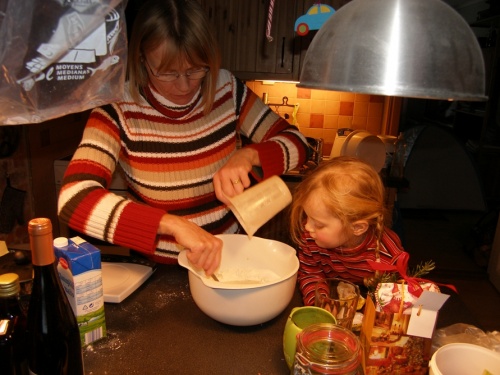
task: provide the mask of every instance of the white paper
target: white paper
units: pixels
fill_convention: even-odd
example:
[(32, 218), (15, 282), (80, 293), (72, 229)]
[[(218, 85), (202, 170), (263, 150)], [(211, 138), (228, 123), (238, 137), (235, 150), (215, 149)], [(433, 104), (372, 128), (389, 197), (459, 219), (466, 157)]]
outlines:
[(449, 295), (434, 292), (424, 291), (418, 300), (416, 300), (412, 308), (411, 315), (407, 331), (407, 334), (419, 337), (432, 338), (437, 318), (438, 312), (449, 297)]

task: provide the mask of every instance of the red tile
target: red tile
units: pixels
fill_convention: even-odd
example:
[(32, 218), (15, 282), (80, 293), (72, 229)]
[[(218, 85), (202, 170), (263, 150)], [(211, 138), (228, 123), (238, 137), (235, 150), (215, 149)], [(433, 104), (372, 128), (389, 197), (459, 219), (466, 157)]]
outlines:
[(313, 128), (323, 128), (324, 119), (324, 115), (322, 114), (311, 114), (310, 117), (310, 127)]
[(370, 102), (373, 103), (384, 103), (385, 99), (385, 96), (377, 95), (370, 95)]
[(311, 89), (301, 88), (297, 88), (297, 98), (304, 99), (311, 99)]
[(354, 102), (342, 102), (341, 100), (340, 105), (340, 110), (339, 114), (345, 116), (352, 116), (354, 111)]

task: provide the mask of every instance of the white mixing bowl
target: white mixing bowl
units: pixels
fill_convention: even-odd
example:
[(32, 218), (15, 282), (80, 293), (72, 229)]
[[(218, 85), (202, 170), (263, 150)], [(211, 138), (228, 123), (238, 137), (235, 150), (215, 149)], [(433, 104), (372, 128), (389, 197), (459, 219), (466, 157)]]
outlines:
[(500, 353), (495, 352), (487, 348), (473, 344), (465, 343), (453, 343), (442, 346), (434, 353), (429, 364), (429, 375), (480, 375), (485, 374), (500, 375)]
[(277, 241), (255, 237), (249, 239), (247, 235), (230, 234), (216, 236), (223, 240), (222, 258), (220, 266), (216, 272), (219, 282), (205, 276), (203, 271), (194, 269), (187, 259), (185, 250), (179, 254), (179, 264), (189, 270), (189, 283), (192, 296), (198, 307), (207, 315), (220, 322), (237, 326), (247, 326), (259, 324), (270, 320), (278, 315), (287, 307), (291, 300), (295, 289), (299, 263), (295, 249), (286, 244)]

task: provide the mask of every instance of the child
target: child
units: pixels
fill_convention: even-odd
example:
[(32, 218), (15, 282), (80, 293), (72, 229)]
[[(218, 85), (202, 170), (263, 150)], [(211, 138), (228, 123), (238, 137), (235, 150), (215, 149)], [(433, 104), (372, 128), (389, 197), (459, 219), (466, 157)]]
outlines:
[(394, 264), (399, 256), (404, 252), (400, 239), (393, 231), (384, 226), (385, 209), (384, 200), (384, 187), (378, 174), (370, 165), (358, 159), (350, 157), (337, 157), (321, 165), (302, 181), (295, 191), (291, 209), (291, 230), (292, 240), (299, 245), (298, 254), (300, 263), (298, 281), (305, 305), (314, 305), (315, 289), (316, 282), (329, 278), (337, 277), (359, 284), (366, 282), (374, 276), (374, 272), (365, 260), (371, 259), (390, 264)]

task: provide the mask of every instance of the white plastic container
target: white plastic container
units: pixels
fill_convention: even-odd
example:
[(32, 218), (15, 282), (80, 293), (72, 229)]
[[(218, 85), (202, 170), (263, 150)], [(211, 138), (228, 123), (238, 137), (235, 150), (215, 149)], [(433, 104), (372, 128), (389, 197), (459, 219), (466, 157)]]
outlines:
[(472, 344), (464, 343), (454, 343), (445, 345), (438, 349), (433, 355), (429, 364), (429, 375), (484, 375), (488, 374), (495, 375), (500, 375), (500, 354), (484, 347)]
[(292, 202), (292, 196), (289, 189), (283, 180), (277, 176), (273, 176), (244, 191), (244, 192), (229, 199), (230, 203), (229, 207), (232, 211), (247, 234), (250, 238), (263, 225), (285, 208)]

